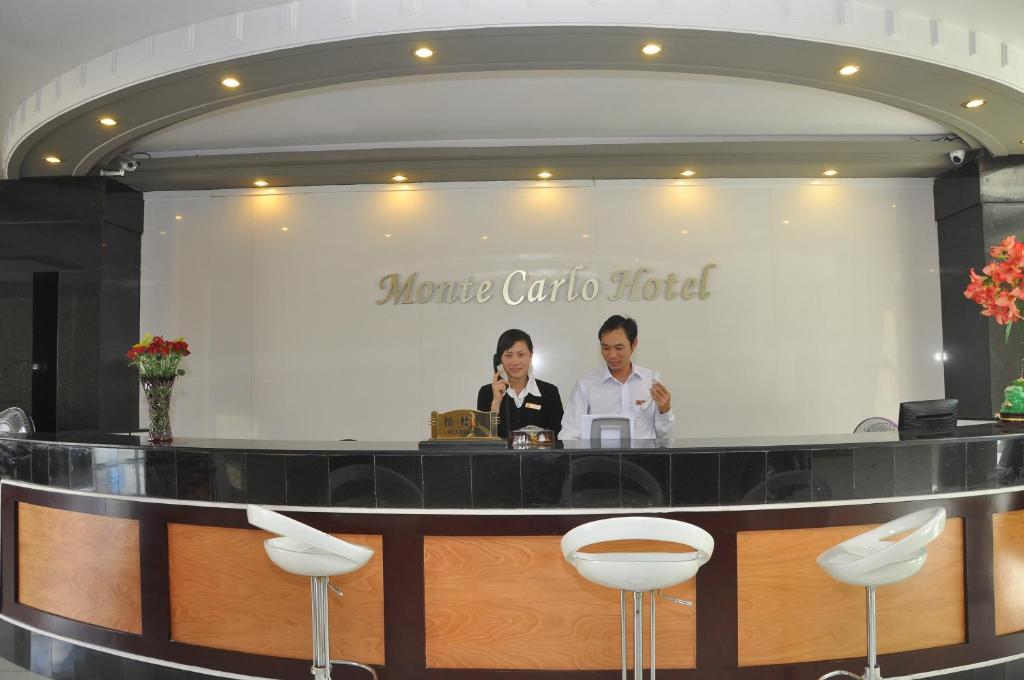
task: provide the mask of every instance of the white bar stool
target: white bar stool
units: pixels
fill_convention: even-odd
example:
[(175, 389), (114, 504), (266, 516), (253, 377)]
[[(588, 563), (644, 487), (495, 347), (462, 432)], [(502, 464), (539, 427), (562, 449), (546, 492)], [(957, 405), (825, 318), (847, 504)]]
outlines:
[[(714, 548), (714, 540), (708, 532), (694, 525), (679, 521), (652, 517), (623, 517), (595, 521), (576, 527), (562, 537), (561, 546), (564, 558), (587, 580), (620, 591), (621, 680), (627, 680), (626, 592), (632, 592), (633, 598), (634, 680), (643, 680), (643, 593), (649, 593), (650, 626), (650, 679), (655, 680), (656, 666), (656, 595), (676, 603), (692, 607), (691, 602), (661, 594), (660, 590), (682, 583), (694, 577), (700, 567), (710, 559)], [(588, 553), (581, 550), (597, 543), (622, 540), (647, 540), (669, 542), (693, 548), (691, 552), (676, 553), (656, 552), (630, 552)]]
[(372, 549), (346, 542), (283, 515), (255, 505), (247, 505), (247, 517), (250, 524), (278, 535), (264, 542), (265, 551), (275, 565), (288, 573), (311, 577), (313, 648), (313, 664), (311, 672), (315, 680), (331, 680), (330, 664), (348, 665), (364, 669), (376, 680), (378, 673), (370, 666), (349, 660), (331, 660), (329, 654), (328, 604), (327, 587), (340, 595), (341, 591), (329, 582), (329, 577), (352, 572), (364, 566), (375, 555)]
[[(876, 618), (876, 587), (902, 581), (916, 574), (923, 566), (927, 557), (926, 546), (938, 537), (945, 527), (946, 513), (942, 507), (922, 510), (906, 515), (846, 541), (821, 554), (817, 559), (818, 565), (833, 578), (841, 582), (866, 588), (867, 604), (867, 665), (861, 677), (845, 670), (836, 670), (821, 676), (819, 680), (840, 676), (870, 680), (881, 680), (882, 676), (877, 663)], [(887, 539), (908, 532), (912, 533), (895, 542)]]

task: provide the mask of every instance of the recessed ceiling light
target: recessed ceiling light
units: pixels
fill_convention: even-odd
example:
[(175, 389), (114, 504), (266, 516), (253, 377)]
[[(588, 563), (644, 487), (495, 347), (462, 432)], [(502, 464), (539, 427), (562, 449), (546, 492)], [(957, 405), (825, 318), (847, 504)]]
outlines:
[(481, 238), (481, 240), (487, 240), (490, 238), (486, 235), (482, 235)]
[(582, 233), (582, 238), (587, 239), (591, 238), (589, 233), (584, 233), (583, 235)]
[(681, 230), (680, 233), (684, 235), (688, 234), (688, 230)]
[(694, 171), (690, 169), (683, 170), (680, 174), (685, 177), (691, 177), (695, 175), (695, 171)]
[(435, 51), (428, 47), (424, 46), (416, 49), (413, 53), (417, 58), (424, 59), (428, 59), (435, 55)]
[(404, 182), (408, 179), (405, 175), (397, 174), (390, 179), (395, 182)]
[(542, 171), (537, 174), (537, 178), (544, 179), (548, 179), (552, 177), (553, 175), (551, 172), (547, 171)]
[(183, 219), (183, 216), (179, 214), (178, 214), (174, 216), (174, 218), (175, 220), (180, 221)]
[(97, 120), (100, 124), (109, 127), (116, 126), (118, 122), (115, 118), (109, 117), (103, 117)]
[(849, 64), (844, 66), (837, 70), (839, 75), (846, 76), (850, 76), (855, 74), (860, 71), (860, 67), (855, 64)]
[(281, 227), (281, 231), (284, 232), (290, 231), (288, 230), (290, 229), (286, 226), (282, 226), (284, 227)]
[(254, 181), (254, 186), (259, 187), (267, 187), (269, 184), (269, 182), (265, 180), (261, 179), (258, 179)]
[(821, 173), (825, 176), (832, 177), (838, 174), (838, 171), (834, 169), (828, 169)]
[(969, 109), (979, 108), (987, 103), (985, 99), (972, 99), (963, 103), (962, 106)]
[(51, 155), (52, 156), (47, 156), (43, 159), (48, 163), (53, 164), (59, 164), (63, 161), (59, 157)]
[(166, 235), (166, 231), (162, 230), (159, 233), (162, 235)]
[(225, 87), (233, 89), (239, 87), (241, 83), (239, 80), (233, 77), (227, 77), (221, 80), (221, 84)]
[(891, 204), (891, 208), (897, 208), (897, 204), (893, 203), (895, 204)]
[(789, 224), (790, 222), (790, 220), (789, 219), (785, 219), (781, 221), (783, 222), (781, 223), (785, 224)]
[(663, 50), (662, 45), (655, 43), (647, 43), (642, 48), (642, 53), (649, 56), (653, 56), (658, 54)]

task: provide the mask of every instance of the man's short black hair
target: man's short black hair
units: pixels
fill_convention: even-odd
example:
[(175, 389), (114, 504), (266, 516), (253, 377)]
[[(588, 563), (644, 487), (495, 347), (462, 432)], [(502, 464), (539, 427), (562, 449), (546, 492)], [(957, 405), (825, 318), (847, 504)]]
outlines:
[(607, 333), (621, 328), (625, 333), (631, 345), (635, 344), (638, 330), (636, 321), (631, 318), (618, 315), (613, 315), (606, 320), (599, 329), (598, 336), (599, 340)]

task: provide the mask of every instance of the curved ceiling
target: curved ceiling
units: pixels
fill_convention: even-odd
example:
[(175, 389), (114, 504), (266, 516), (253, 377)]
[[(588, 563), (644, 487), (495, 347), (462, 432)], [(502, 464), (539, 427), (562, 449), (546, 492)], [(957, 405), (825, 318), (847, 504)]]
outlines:
[(551, 70), (427, 75), (343, 84), (271, 97), (235, 105), (179, 123), (136, 141), (131, 150), (167, 157), (201, 154), (256, 153), (407, 146), (465, 146), (681, 142), (828, 138), (943, 137), (951, 130), (916, 114), (865, 99), (815, 88), (732, 77), (659, 72), (599, 71), (556, 71)]
[[(528, 148), (549, 147), (549, 156), (582, 155), (572, 146), (620, 147), (619, 158), (657, 154), (654, 144), (673, 145), (673, 151), (713, 158), (716, 144), (747, 143), (768, 169), (786, 148), (781, 142), (834, 141), (831, 147), (802, 146), (799, 156), (816, 162), (792, 173), (814, 172), (829, 155), (851, 162), (872, 158), (850, 174), (934, 174), (950, 146), (986, 148), (996, 155), (1016, 152), (1024, 118), (1024, 55), (1010, 26), (1022, 17), (1016, 3), (994, 0), (1007, 11), (969, 11), (958, 3), (905, 1), (722, 0), (695, 5), (667, 0), (630, 3), (453, 3), (440, 0), (294, 0), (287, 2), (214, 2), (204, 10), (185, 5), (197, 22), (110, 51), (57, 78), (24, 101), (6, 128), (5, 169), (11, 177), (90, 173), (126, 151), (148, 151), (158, 158), (144, 167), (186, 170), (182, 160), (218, 156), (220, 170), (207, 186), (238, 186), (243, 178), (226, 178), (259, 164), (298, 167), (302, 161), (336, 166), (367, 161), (368, 155), (344, 153), (369, 148), (385, 163), (421, 160), (429, 165), (485, 158), (494, 147), (520, 146), (521, 152), (491, 152), (494, 159), (526, 158)], [(411, 48), (423, 41), (440, 49), (434, 59), (423, 63), (411, 57)], [(666, 48), (656, 59), (641, 56), (637, 46), (653, 38)], [(855, 78), (839, 79), (834, 69), (852, 60), (864, 68)], [(241, 76), (243, 87), (230, 93), (216, 84), (228, 72)], [(985, 108), (969, 112), (959, 104), (976, 96), (989, 101)], [(95, 123), (103, 115), (115, 115), (122, 124), (105, 130)], [(151, 25), (156, 31), (174, 22), (165, 11)], [(468, 26), (487, 29), (415, 30), (428, 26)], [(59, 155), (64, 162), (55, 166), (42, 162), (45, 155)], [(886, 162), (903, 155), (917, 157), (914, 163)], [(159, 186), (159, 178), (152, 174), (138, 185)], [(456, 147), (474, 147), (473, 153), (452, 154)], [(967, 30), (951, 21), (974, 21)], [(588, 165), (601, 165), (597, 152)]]

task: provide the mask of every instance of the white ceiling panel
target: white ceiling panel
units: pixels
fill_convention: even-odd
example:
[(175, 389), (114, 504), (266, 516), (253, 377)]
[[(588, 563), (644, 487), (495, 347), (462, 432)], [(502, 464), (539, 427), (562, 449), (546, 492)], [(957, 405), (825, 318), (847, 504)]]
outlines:
[(613, 71), (518, 71), (400, 78), (335, 86), (274, 97), (228, 108), (175, 125), (140, 141), (134, 149), (168, 156), (204, 153), (451, 144), (551, 144), (736, 138), (913, 136), (930, 137), (945, 135), (946, 129), (920, 116), (868, 100), (813, 88), (746, 79), (686, 74)]

